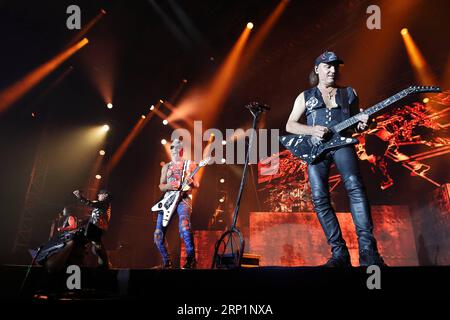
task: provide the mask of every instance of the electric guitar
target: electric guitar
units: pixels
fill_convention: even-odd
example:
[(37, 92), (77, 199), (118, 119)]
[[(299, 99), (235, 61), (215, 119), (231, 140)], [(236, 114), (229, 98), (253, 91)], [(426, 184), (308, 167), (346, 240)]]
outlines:
[(293, 154), (309, 164), (313, 164), (327, 151), (347, 145), (359, 143), (356, 138), (341, 136), (340, 131), (341, 132), (358, 123), (357, 115), (366, 114), (370, 116), (384, 109), (411, 94), (418, 93), (441, 92), (440, 87), (430, 86), (411, 86), (382, 101), (358, 114), (347, 119), (329, 128), (329, 133), (323, 138), (321, 138), (309, 135), (297, 135), (293, 134), (280, 137), (281, 144)]
[(183, 193), (190, 189), (189, 182), (199, 170), (203, 166), (207, 165), (211, 158), (212, 157), (207, 157), (199, 163), (199, 164), (188, 177), (189, 178), (185, 179), (178, 190), (172, 190), (165, 192), (163, 198), (151, 208), (151, 211), (162, 211), (163, 217), (162, 223), (163, 227), (167, 226), (170, 220), (172, 215), (175, 211)]

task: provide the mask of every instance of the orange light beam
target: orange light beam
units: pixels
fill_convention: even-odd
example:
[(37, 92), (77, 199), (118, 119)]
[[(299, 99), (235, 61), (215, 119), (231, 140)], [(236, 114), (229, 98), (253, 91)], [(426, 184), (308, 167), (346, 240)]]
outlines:
[(188, 128), (193, 128), (193, 119), (186, 115), (178, 115), (179, 111), (180, 112), (174, 105), (167, 101), (164, 101), (164, 104), (171, 112), (167, 119), (170, 123), (171, 119), (184, 119), (184, 121), (183, 122), (187, 124), (190, 127)]
[(169, 101), (176, 102), (176, 100), (179, 96), (183, 90), (186, 85), (188, 81), (185, 79), (183, 79), (175, 91), (171, 96), (169, 100)]
[(137, 122), (133, 128), (119, 147), (115, 152), (112, 157), (107, 166), (107, 172), (110, 173), (115, 167), (123, 156), (125, 152), (131, 144), (132, 142), (138, 134), (142, 130), (144, 122), (147, 118), (145, 119), (139, 118), (138, 122)]
[(169, 120), (169, 117), (165, 115), (165, 114), (160, 111), (155, 107), (155, 109), (151, 112), (153, 112), (160, 118), (164, 120), (165, 119), (167, 119), (169, 121), (168, 125), (175, 129), (181, 128), (182, 127), (178, 125)]
[(108, 163), (106, 172), (109, 174), (115, 167), (123, 156), (128, 148), (136, 137), (150, 120), (158, 109), (160, 105), (159, 101), (158, 103), (152, 111), (149, 111), (145, 118), (140, 117), (136, 124), (115, 152)]
[(413, 67), (416, 75), (417, 80), (423, 85), (433, 85), (437, 84), (436, 78), (432, 73), (427, 63), (420, 50), (415, 43), (411, 36), (410, 32), (402, 32), (401, 34), (403, 39), (410, 62)]
[(33, 106), (37, 106), (44, 97), (45, 97), (69, 75), (74, 68), (73, 66), (69, 66), (66, 70), (59, 75), (46, 89), (33, 101)]
[(269, 33), (284, 11), (290, 0), (281, 0), (263, 24), (258, 30), (252, 39), (249, 43), (242, 60), (240, 70), (243, 71), (245, 67), (254, 56), (257, 51), (260, 47), (262, 43), (266, 38)]
[(85, 38), (57, 55), (49, 61), (38, 67), (16, 82), (5, 89), (0, 94), (0, 112), (4, 111), (11, 105), (22, 97), (38, 83), (72, 55), (87, 44), (89, 42), (87, 38)]
[(105, 14), (106, 16), (106, 11), (103, 9), (101, 9), (99, 13), (93, 18), (84, 26), (81, 29), (70, 41), (67, 45), (66, 48), (73, 45), (75, 43), (79, 41)]
[(205, 102), (205, 108), (204, 109), (210, 117), (212, 124), (218, 115), (218, 110), (222, 105), (232, 87), (237, 69), (239, 65), (239, 59), (241, 56), (250, 34), (251, 29), (245, 27), (239, 38), (235, 44), (217, 73), (207, 91)]
[[(109, 174), (116, 166), (125, 153), (128, 148), (137, 136), (155, 114), (162, 119), (165, 119), (166, 117), (159, 109), (161, 102), (158, 102), (155, 106), (153, 110), (149, 111), (145, 118), (146, 119), (140, 118), (136, 124), (119, 147), (115, 152), (108, 163), (106, 172)], [(175, 124), (169, 122), (168, 126), (169, 124), (173, 128), (181, 128)]]

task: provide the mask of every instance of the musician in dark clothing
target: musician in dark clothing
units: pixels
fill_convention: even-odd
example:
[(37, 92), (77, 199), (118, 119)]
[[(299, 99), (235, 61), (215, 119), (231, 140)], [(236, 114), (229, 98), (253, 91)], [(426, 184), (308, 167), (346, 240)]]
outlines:
[[(332, 255), (324, 266), (329, 267), (350, 267), (351, 263), (348, 249), (342, 235), (338, 221), (330, 200), (329, 183), (330, 166), (334, 162), (340, 174), (350, 201), (350, 209), (358, 237), (359, 251), (359, 262), (361, 266), (376, 265), (386, 265), (378, 252), (376, 240), (373, 235), (373, 226), (369, 204), (364, 185), (359, 172), (356, 153), (353, 146), (347, 145), (327, 152), (324, 156), (313, 164), (308, 165), (308, 174), (311, 188), (314, 207), (328, 243), (331, 247)], [(326, 51), (315, 60), (314, 69), (310, 76), (312, 88), (301, 93), (296, 99), (291, 113), (286, 125), (286, 129), (289, 133), (310, 135), (319, 140), (325, 137), (331, 127), (359, 112), (358, 99), (355, 90), (350, 87), (338, 87), (335, 82), (339, 69), (339, 65), (344, 63), (334, 53)], [(358, 118), (357, 130), (363, 130), (367, 128), (368, 116), (362, 113)], [(298, 122), (302, 115), (306, 115), (307, 125)]]
[(110, 206), (111, 196), (107, 190), (100, 190), (98, 193), (98, 199), (93, 201), (89, 200), (82, 196), (80, 190), (75, 190), (73, 193), (82, 203), (93, 208), (90, 219), (86, 228), (86, 236), (92, 244), (92, 253), (97, 256), (98, 266), (102, 268), (109, 268), (109, 263), (107, 253), (102, 241), (103, 234), (107, 231), (110, 219), (111, 211), (111, 204)]
[(51, 227), (50, 238), (51, 238), (56, 235), (55, 231), (60, 232), (71, 231), (76, 230), (78, 226), (78, 222), (76, 217), (70, 213), (66, 206), (58, 215), (54, 220)]

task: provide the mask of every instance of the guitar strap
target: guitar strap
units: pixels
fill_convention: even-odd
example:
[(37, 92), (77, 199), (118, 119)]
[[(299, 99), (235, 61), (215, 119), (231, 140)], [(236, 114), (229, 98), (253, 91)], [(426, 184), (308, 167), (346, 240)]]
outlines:
[(186, 173), (189, 160), (184, 160), (183, 163), (183, 169), (180, 183), (180, 187), (181, 187), (184, 181), (185, 175)]
[(348, 101), (348, 97), (347, 88), (341, 88), (339, 89), (341, 102), (342, 104), (342, 108), (341, 121), (343, 121), (351, 117), (350, 110)]

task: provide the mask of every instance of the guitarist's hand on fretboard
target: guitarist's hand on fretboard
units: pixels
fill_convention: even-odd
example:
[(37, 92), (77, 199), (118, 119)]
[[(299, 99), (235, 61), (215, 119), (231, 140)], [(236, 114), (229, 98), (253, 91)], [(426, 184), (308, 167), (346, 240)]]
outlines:
[(195, 180), (191, 178), (186, 178), (186, 182), (187, 182), (185, 187), (184, 187), (182, 191), (187, 191), (192, 188), (197, 188), (199, 187), (199, 183)]
[(368, 125), (367, 125), (369, 118), (369, 116), (367, 114), (361, 113), (355, 116), (360, 122), (358, 122), (357, 127), (358, 130), (362, 131), (366, 129), (367, 129)]

